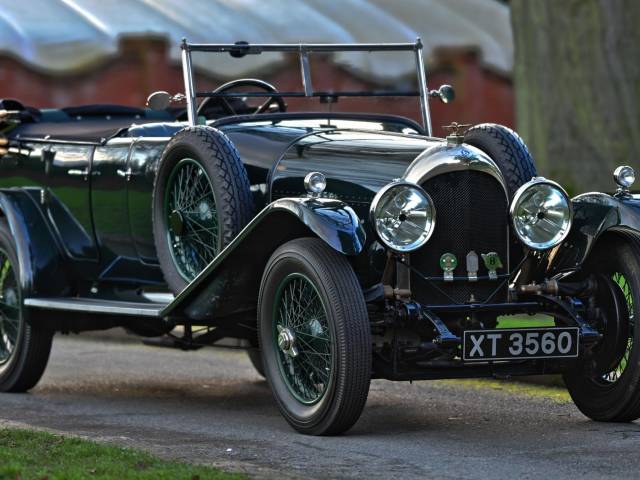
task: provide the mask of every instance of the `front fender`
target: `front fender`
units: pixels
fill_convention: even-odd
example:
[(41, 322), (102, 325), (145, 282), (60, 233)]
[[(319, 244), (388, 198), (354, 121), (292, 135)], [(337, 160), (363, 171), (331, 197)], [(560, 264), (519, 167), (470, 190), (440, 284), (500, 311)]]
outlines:
[(39, 195), (40, 190), (19, 189), (5, 189), (0, 191), (0, 213), (6, 220), (15, 243), (19, 263), (21, 288), (25, 295), (60, 295), (65, 285), (70, 285), (67, 280), (58, 242), (48, 226), (47, 222), (33, 197)]
[(357, 255), (362, 251), (366, 239), (366, 235), (358, 217), (351, 207), (339, 200), (319, 198), (282, 198), (271, 203), (266, 209), (265, 216), (274, 211), (287, 211), (293, 214), (314, 233), (337, 251), (346, 255)]
[(621, 231), (640, 235), (640, 199), (638, 195), (622, 197), (601, 193), (587, 193), (575, 197), (572, 201), (574, 212), (573, 224), (570, 234), (562, 244), (545, 255), (548, 277), (575, 272), (580, 269), (601, 236), (607, 232)]
[(185, 317), (195, 320), (209, 319), (255, 310), (262, 271), (272, 253), (283, 243), (296, 238), (314, 235), (321, 239), (338, 252), (351, 256), (358, 255), (364, 248), (366, 235), (358, 217), (351, 207), (339, 200), (323, 198), (280, 198), (263, 209), (237, 236), (162, 312), (163, 317)]

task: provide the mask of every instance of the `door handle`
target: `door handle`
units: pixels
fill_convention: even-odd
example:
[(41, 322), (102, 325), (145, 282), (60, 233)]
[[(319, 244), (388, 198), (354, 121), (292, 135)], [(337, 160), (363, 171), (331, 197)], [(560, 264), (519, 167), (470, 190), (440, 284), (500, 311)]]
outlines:
[(94, 176), (100, 176), (102, 172), (98, 171), (89, 171), (89, 167), (84, 169), (71, 169), (67, 171), (67, 174), (71, 176), (81, 176), (86, 178), (84, 179), (87, 179), (89, 175)]
[(130, 180), (131, 176), (133, 176), (133, 173), (131, 168), (126, 169), (128, 170), (123, 170), (119, 169), (116, 171), (117, 175), (124, 178), (128, 181)]
[(90, 169), (87, 168), (83, 169), (71, 169), (67, 171), (68, 175), (73, 176), (85, 176), (85, 177), (89, 175), (89, 170)]

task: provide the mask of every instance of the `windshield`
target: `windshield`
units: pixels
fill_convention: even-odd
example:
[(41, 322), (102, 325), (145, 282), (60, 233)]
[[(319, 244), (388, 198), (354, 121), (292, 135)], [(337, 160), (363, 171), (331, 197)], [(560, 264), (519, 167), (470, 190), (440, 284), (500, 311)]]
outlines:
[[(319, 106), (330, 112), (341, 112), (343, 103), (351, 103), (345, 110), (354, 110), (354, 102), (360, 112), (374, 112), (392, 99), (402, 104), (402, 111), (410, 112), (407, 116), (420, 118), (427, 134), (431, 134), (425, 71), (420, 39), (413, 43), (361, 44), (248, 44), (244, 41), (233, 44), (198, 44), (182, 43), (182, 58), (189, 123), (195, 126), (199, 118), (222, 113), (229, 115), (283, 111), (317, 111)], [(194, 64), (199, 67), (209, 60), (213, 62), (224, 62), (224, 70), (240, 79), (216, 84), (209, 79), (202, 81), (200, 76), (196, 79)], [(246, 71), (242, 65), (252, 61), (257, 62), (273, 82), (252, 78), (242, 78)], [(291, 64), (297, 64), (299, 75), (291, 75)], [(342, 69), (350, 74), (341, 76), (335, 69)], [(288, 73), (279, 76), (279, 71)]]

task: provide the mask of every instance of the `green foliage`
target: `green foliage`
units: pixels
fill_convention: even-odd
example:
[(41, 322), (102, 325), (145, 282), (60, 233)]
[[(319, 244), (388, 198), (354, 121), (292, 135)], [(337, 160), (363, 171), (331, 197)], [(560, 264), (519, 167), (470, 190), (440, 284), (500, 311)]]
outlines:
[(100, 444), (84, 440), (54, 435), (47, 433), (13, 429), (0, 429), (0, 480), (29, 479), (67, 480), (84, 479), (152, 479), (156, 480), (171, 479), (203, 480), (208, 479), (238, 479), (245, 478), (239, 475), (225, 473), (213, 468), (162, 460), (143, 452), (116, 446)]
[(499, 317), (498, 320), (497, 328), (538, 328), (555, 326), (554, 318), (544, 315), (536, 315), (534, 316), (507, 316)]

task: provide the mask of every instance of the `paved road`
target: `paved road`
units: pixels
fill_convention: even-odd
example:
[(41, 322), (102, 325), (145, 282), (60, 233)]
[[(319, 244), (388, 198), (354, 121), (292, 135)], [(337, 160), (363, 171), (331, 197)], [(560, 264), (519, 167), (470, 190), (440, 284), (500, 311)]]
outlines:
[(49, 367), (40, 385), (30, 394), (0, 394), (0, 424), (10, 421), (142, 448), (163, 456), (216, 465), (258, 476), (324, 478), (503, 478), (638, 478), (640, 474), (640, 424), (600, 424), (588, 421), (569, 403), (560, 404), (549, 398), (501, 389), (448, 382), (398, 383), (374, 381), (365, 412), (356, 427), (346, 436), (334, 438), (305, 437), (294, 433), (280, 417), (265, 383), (254, 373), (243, 352), (209, 349), (190, 353), (147, 347), (134, 343), (116, 343), (57, 336)]

